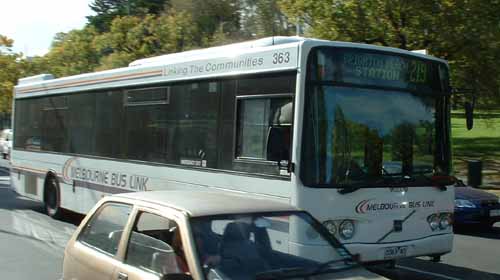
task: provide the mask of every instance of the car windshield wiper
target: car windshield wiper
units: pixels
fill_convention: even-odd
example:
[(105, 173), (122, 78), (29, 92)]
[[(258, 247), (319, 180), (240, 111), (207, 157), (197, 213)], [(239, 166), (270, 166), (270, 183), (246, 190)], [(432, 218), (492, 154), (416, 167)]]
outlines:
[(358, 264), (352, 260), (354, 259), (348, 258), (345, 258), (341, 259), (331, 260), (321, 264), (313, 270), (309, 275), (313, 275), (331, 271), (332, 270), (336, 270), (343, 269), (347, 268), (345, 266), (341, 267), (332, 268), (331, 265), (341, 262), (344, 262), (344, 264), (348, 265), (348, 268), (353, 268), (351, 267), (355, 265)]
[(265, 280), (280, 279), (294, 277), (308, 276), (309, 274), (307, 269), (303, 267), (292, 267), (288, 268), (282, 268), (270, 270), (258, 273), (255, 275), (255, 279), (258, 280)]

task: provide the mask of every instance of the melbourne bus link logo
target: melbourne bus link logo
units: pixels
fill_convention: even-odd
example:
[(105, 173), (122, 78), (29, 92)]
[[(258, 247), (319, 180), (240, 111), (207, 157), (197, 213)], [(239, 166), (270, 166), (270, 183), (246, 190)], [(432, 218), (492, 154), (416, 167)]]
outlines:
[(64, 183), (68, 184), (72, 184), (72, 180), (73, 181), (70, 175), (70, 169), (73, 162), (77, 160), (77, 158), (76, 157), (72, 157), (67, 160), (63, 166), (62, 171), (62, 176)]
[(64, 182), (71, 185), (75, 180), (78, 182), (83, 182), (101, 186), (104, 186), (113, 188), (128, 189), (138, 191), (146, 191), (149, 179), (148, 177), (140, 175), (132, 174), (116, 171), (111, 171), (81, 166), (78, 164), (74, 164), (79, 158), (74, 157), (67, 160), (63, 166), (62, 171), (62, 177)]
[(358, 204), (355, 209), (358, 214), (364, 214), (368, 212), (387, 210), (391, 210), (405, 208), (405, 203), (387, 202), (389, 203), (377, 203), (373, 202), (373, 199), (369, 199), (367, 200), (363, 200), (359, 203)]
[(434, 207), (435, 201), (431, 200), (427, 201), (416, 201), (394, 202), (384, 202), (380, 203), (378, 202), (374, 202), (374, 199), (366, 199), (368, 200), (363, 200), (359, 202), (355, 208), (356, 213), (361, 214), (365, 214), (369, 212), (373, 212), (403, 209), (428, 208)]

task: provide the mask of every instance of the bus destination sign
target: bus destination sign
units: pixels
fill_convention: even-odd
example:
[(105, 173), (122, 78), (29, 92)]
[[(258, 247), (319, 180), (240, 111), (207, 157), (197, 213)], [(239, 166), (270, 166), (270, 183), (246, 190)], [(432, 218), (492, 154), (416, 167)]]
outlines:
[(420, 60), (414, 59), (409, 59), (398, 56), (391, 56), (379, 54), (365, 53), (347, 52), (342, 55), (342, 63), (345, 76), (352, 76), (364, 79), (390, 81), (398, 81), (404, 83), (408, 82), (418, 84), (425, 84), (429, 82), (430, 64)]
[(448, 75), (446, 66), (440, 62), (415, 56), (404, 55), (396, 53), (386, 53), (377, 51), (351, 48), (319, 48), (313, 55), (312, 69), (316, 68), (316, 75), (311, 78), (320, 81), (364, 86), (365, 87), (375, 87), (408, 90), (422, 92), (441, 92), (449, 90), (446, 83)]

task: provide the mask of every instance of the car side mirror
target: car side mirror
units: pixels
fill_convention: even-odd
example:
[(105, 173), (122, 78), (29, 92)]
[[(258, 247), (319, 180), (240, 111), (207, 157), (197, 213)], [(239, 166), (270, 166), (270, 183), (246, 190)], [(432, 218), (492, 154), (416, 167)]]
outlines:
[(161, 280), (193, 280), (192, 276), (188, 274), (182, 273), (168, 273), (170, 274), (166, 274), (161, 277)]
[(473, 127), (473, 104), (470, 102), (465, 102), (464, 107), (465, 114), (466, 120), (466, 126), (468, 130), (471, 130)]

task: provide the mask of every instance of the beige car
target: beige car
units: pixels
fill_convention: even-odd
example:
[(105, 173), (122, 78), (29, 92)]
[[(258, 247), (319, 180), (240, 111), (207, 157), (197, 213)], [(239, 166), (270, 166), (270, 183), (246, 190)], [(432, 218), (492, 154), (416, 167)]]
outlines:
[(63, 270), (63, 280), (81, 279), (104, 280), (169, 279), (178, 280), (201, 279), (254, 279), (258, 280), (287, 278), (312, 279), (385, 279), (366, 270), (354, 261), (352, 257), (324, 227), (307, 213), (287, 205), (260, 198), (252, 198), (243, 195), (213, 192), (158, 191), (116, 195), (104, 198), (89, 212), (68, 243), (65, 252)]

